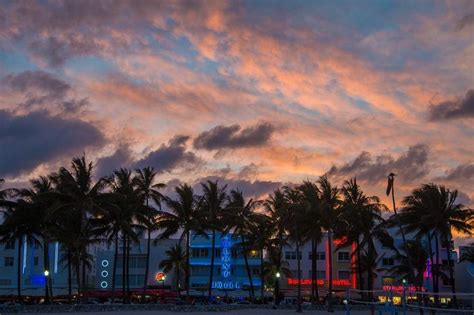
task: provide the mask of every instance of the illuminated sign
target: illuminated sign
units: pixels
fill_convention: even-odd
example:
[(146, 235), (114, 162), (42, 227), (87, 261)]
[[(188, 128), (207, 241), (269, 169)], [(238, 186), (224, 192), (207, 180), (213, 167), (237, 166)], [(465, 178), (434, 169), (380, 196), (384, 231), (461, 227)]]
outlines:
[(212, 288), (219, 289), (239, 289), (240, 285), (238, 282), (232, 281), (231, 276), (232, 271), (231, 262), (231, 250), (232, 244), (230, 236), (226, 234), (221, 237), (221, 281), (213, 281)]
[(39, 285), (44, 286), (45, 284), (45, 276), (43, 275), (32, 275), (31, 278), (31, 283), (34, 285)]
[[(404, 290), (404, 286), (384, 286), (382, 287), (383, 291), (394, 291), (401, 292)], [(415, 292), (417, 291), (417, 287), (415, 286), (405, 286), (406, 291), (411, 292)], [(424, 291), (425, 289), (426, 288), (421, 288), (421, 291)]]
[[(348, 286), (352, 285), (350, 280), (342, 279), (333, 279), (333, 285), (336, 286)], [(288, 278), (287, 281), (288, 285), (298, 285), (298, 279), (296, 278)], [(302, 285), (311, 285), (312, 281), (312, 279), (300, 279), (301, 286)], [(317, 279), (316, 282), (318, 286), (323, 286), (326, 282), (325, 280), (321, 279)]]
[(159, 282), (163, 281), (165, 280), (166, 274), (163, 272), (157, 272), (155, 275), (155, 280)]

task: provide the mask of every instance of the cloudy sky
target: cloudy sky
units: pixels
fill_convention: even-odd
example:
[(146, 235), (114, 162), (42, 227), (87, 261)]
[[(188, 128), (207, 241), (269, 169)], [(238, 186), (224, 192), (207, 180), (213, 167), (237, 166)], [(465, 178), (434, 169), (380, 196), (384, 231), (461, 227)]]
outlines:
[(470, 205), (474, 204), (474, 4), (473, 0), (439, 1), (225, 1), (10, 1), (0, 0), (0, 175), (11, 185), (23, 185), (30, 178), (56, 170), (61, 165), (67, 165), (72, 157), (84, 154), (96, 163), (98, 175), (104, 175), (121, 166), (136, 168), (151, 165), (160, 171), (160, 180), (172, 184), (215, 178), (240, 187), (249, 195), (260, 196), (284, 183), (312, 180), (327, 171), (337, 183), (354, 175), (368, 193), (383, 195), (387, 172), (397, 172), (398, 196), (402, 196), (421, 183), (433, 181), (461, 190), (460, 201)]

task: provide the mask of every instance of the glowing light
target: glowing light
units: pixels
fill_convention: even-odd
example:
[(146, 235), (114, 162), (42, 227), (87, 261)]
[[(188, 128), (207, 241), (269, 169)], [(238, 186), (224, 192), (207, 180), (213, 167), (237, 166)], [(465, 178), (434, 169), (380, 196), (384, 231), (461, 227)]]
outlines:
[(165, 281), (166, 275), (165, 273), (161, 272), (157, 272), (155, 275), (155, 280), (158, 282)]
[[(336, 286), (348, 286), (352, 285), (350, 280), (342, 279), (333, 279), (333, 285)], [(287, 281), (288, 285), (297, 285), (298, 283), (298, 279), (296, 278), (288, 278)], [(302, 285), (311, 285), (312, 281), (312, 279), (300, 279), (301, 286)], [(323, 286), (326, 282), (325, 280), (321, 279), (317, 279), (315, 283), (319, 286)]]
[(282, 277), (281, 276), (281, 275), (278, 271), (276, 274), (277, 279), (278, 278)]
[(22, 273), (24, 274), (26, 269), (27, 249), (27, 238), (25, 235), (24, 239), (23, 248), (23, 260)]
[(101, 272), (101, 276), (104, 278), (106, 278), (108, 275), (108, 271), (104, 270)]
[(106, 281), (102, 281), (100, 284), (101, 288), (103, 288), (104, 289), (108, 287), (108, 282)]
[(47, 277), (49, 276), (49, 271), (47, 270), (44, 271), (44, 276)]
[(109, 266), (109, 261), (105, 259), (101, 261), (101, 266), (104, 267), (104, 268)]

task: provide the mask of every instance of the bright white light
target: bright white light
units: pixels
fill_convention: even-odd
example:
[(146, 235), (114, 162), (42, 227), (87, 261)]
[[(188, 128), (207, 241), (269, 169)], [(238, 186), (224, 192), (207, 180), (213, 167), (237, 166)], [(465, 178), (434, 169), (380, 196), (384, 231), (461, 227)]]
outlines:
[(278, 278), (282, 277), (281, 276), (281, 275), (278, 271), (276, 274), (277, 279)]
[(47, 277), (49, 276), (49, 271), (47, 270), (44, 271), (44, 276)]

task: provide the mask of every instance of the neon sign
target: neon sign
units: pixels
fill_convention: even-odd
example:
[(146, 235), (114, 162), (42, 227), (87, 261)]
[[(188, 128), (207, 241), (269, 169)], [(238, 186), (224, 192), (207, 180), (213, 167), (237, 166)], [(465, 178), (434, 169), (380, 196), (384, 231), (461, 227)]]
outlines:
[(231, 262), (231, 250), (232, 244), (230, 236), (226, 234), (221, 237), (221, 281), (213, 281), (212, 288), (219, 289), (240, 289), (240, 283), (236, 282), (237, 281), (232, 281), (231, 276), (232, 271)]
[[(382, 287), (383, 291), (391, 291), (402, 292), (404, 289), (409, 292), (414, 292), (418, 291), (416, 286), (405, 286), (405, 289), (404, 286), (384, 286)], [(425, 291), (425, 287), (424, 289), (422, 286), (421, 291)]]
[[(350, 280), (342, 279), (333, 279), (333, 285), (336, 286), (348, 286), (352, 285)], [(288, 278), (287, 281), (288, 285), (298, 285), (298, 279), (296, 278)], [(301, 286), (302, 285), (311, 285), (312, 281), (312, 279), (300, 279)], [(317, 279), (315, 283), (319, 286), (323, 286), (326, 282), (325, 280), (321, 279)]]
[(157, 272), (155, 275), (155, 280), (158, 282), (164, 281), (166, 276), (165, 273), (161, 272)]

